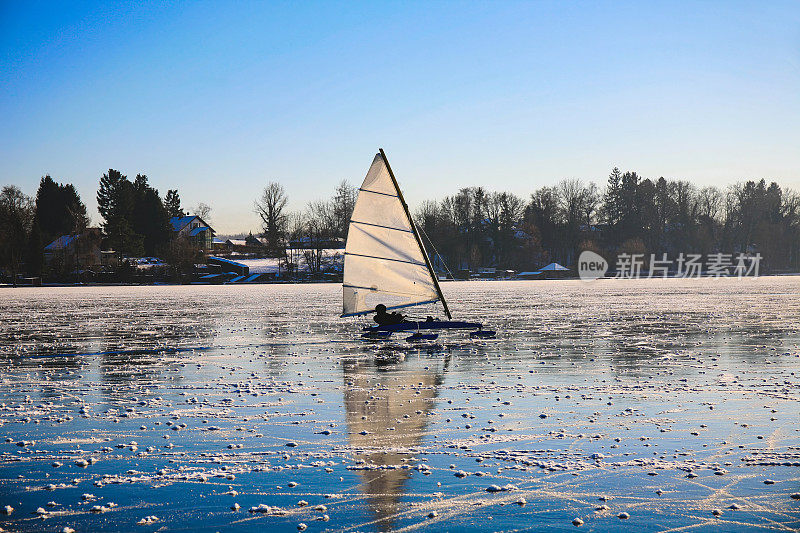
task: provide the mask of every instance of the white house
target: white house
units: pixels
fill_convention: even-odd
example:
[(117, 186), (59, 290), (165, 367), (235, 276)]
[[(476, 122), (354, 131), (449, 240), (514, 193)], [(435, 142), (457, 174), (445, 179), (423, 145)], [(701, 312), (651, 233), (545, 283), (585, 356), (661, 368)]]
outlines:
[(214, 230), (198, 216), (191, 215), (182, 217), (171, 217), (170, 222), (177, 237), (184, 237), (197, 244), (198, 248), (207, 251), (212, 249)]

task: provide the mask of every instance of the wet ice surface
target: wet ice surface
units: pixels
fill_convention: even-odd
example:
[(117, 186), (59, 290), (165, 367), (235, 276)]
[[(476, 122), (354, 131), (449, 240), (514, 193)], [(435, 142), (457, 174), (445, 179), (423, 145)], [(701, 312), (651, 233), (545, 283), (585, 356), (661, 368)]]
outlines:
[(458, 318), (488, 320), (500, 333), (497, 340), (469, 341), (464, 333), (452, 333), (432, 347), (408, 348), (401, 338), (378, 344), (356, 340), (360, 321), (338, 319), (340, 288), (336, 285), (20, 289), (0, 291), (0, 527), (11, 530), (153, 531), (158, 529), (356, 531), (415, 530), (528, 530), (533, 529), (650, 531), (800, 529), (800, 279), (786, 277), (751, 280), (672, 280), (449, 283), (443, 287)]

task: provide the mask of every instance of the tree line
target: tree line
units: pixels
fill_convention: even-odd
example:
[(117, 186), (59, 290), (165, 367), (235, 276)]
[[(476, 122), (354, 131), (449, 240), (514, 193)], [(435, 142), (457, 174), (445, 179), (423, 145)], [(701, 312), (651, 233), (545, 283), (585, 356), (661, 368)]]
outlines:
[(290, 273), (296, 268), (301, 258), (312, 274), (325, 270), (325, 250), (342, 246), (346, 238), (350, 219), (357, 196), (357, 189), (344, 180), (335, 188), (332, 198), (310, 202), (304, 209), (290, 212), (286, 208), (288, 197), (283, 186), (277, 182), (270, 182), (264, 190), (261, 196), (255, 203), (255, 211), (261, 219), (263, 236), (268, 251), (271, 255), (281, 258), (285, 269)]
[[(41, 276), (44, 264), (44, 247), (63, 235), (74, 235), (82, 233), (90, 223), (86, 207), (73, 184), (56, 182), (49, 174), (41, 178), (35, 197), (31, 198), (14, 185), (5, 186), (0, 193), (0, 265), (16, 280), (16, 275), (23, 272), (33, 276)], [(96, 199), (99, 212), (102, 218), (103, 247), (117, 252), (125, 257), (152, 256), (169, 257), (176, 252), (170, 217), (186, 216), (177, 189), (169, 189), (163, 199), (150, 184), (146, 175), (138, 173), (132, 181), (117, 170), (111, 169), (100, 178)], [(208, 218), (211, 208), (201, 203), (194, 209)], [(178, 252), (185, 253), (185, 246)]]
[[(761, 253), (763, 268), (775, 270), (798, 270), (800, 266), (800, 194), (763, 179), (737, 183), (724, 188), (696, 186), (685, 180), (643, 178), (633, 171), (623, 172), (614, 167), (602, 188), (590, 181), (565, 179), (552, 186), (541, 187), (525, 198), (509, 192), (490, 191), (483, 187), (467, 187), (440, 200), (425, 200), (414, 213), (414, 220), (436, 266), (462, 270), (490, 267), (501, 269), (531, 270), (553, 261), (570, 266), (582, 250), (592, 250), (612, 259), (619, 253), (664, 254), (673, 257), (680, 253)], [(279, 254), (286, 253), (289, 265), (292, 251), (286, 252), (286, 243), (301, 240), (310, 246), (304, 252), (309, 268), (321, 267), (322, 249), (336, 239), (346, 239), (348, 223), (358, 191), (343, 180), (328, 200), (313, 202), (300, 211), (286, 212), (287, 198), (284, 188), (277, 182), (270, 183), (256, 205), (256, 212), (261, 216), (263, 233), (271, 249)]]
[(425, 202), (416, 214), (419, 224), (447, 261), (458, 268), (485, 266), (519, 269), (530, 269), (551, 261), (572, 265), (581, 250), (593, 250), (612, 257), (619, 253), (666, 254), (670, 257), (680, 253), (762, 253), (765, 267), (775, 269), (797, 269), (800, 264), (800, 194), (763, 180), (735, 184), (723, 189), (712, 187), (699, 188), (687, 181), (642, 178), (634, 171), (623, 172), (614, 167), (602, 191), (595, 183), (572, 179), (561, 180), (557, 185), (539, 188), (526, 201), (509, 192), (488, 192), (482, 187), (465, 188), (439, 202)]
[[(766, 270), (800, 270), (800, 194), (770, 181), (751, 180), (724, 187), (697, 187), (686, 180), (650, 179), (614, 168), (602, 188), (590, 181), (568, 179), (537, 189), (525, 199), (510, 192), (491, 191), (483, 187), (466, 187), (440, 200), (425, 200), (413, 215), (436, 266), (457, 270), (490, 267), (528, 271), (554, 261), (570, 266), (580, 251), (590, 249), (611, 258), (618, 253), (668, 254), (689, 253), (761, 253)], [(188, 267), (197, 259), (196, 250), (173, 240), (169, 217), (185, 215), (177, 189), (170, 189), (162, 198), (143, 173), (132, 179), (111, 168), (100, 180), (97, 196), (105, 249), (112, 249), (124, 256), (159, 256)], [(270, 255), (282, 258), (282, 264), (289, 273), (302, 259), (312, 273), (326, 270), (326, 250), (342, 246), (347, 236), (348, 224), (357, 196), (357, 188), (342, 180), (328, 199), (311, 202), (301, 210), (289, 211), (286, 191), (279, 182), (270, 182), (253, 206), (261, 221), (261, 236)], [(58, 183), (48, 175), (41, 178), (35, 198), (30, 198), (11, 184), (0, 191), (0, 264), (14, 277), (23, 270), (32, 276), (42, 273), (43, 247), (60, 236), (79, 233), (89, 225), (86, 207), (72, 184)], [(209, 224), (210, 207), (200, 203), (193, 211)]]
[(80, 233), (87, 227), (89, 220), (86, 208), (73, 184), (60, 184), (47, 175), (41, 179), (35, 199), (26, 195), (15, 185), (5, 185), (0, 193), (0, 265), (7, 269), (14, 281), (23, 266), (26, 273), (37, 275), (41, 273), (43, 265), (43, 247), (62, 235)]

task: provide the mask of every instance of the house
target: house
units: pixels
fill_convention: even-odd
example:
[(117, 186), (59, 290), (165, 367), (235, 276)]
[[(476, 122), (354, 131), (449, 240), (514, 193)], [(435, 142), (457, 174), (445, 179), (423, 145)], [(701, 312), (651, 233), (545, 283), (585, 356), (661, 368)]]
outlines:
[(214, 230), (199, 217), (194, 215), (181, 217), (171, 217), (170, 222), (177, 237), (181, 237), (186, 238), (197, 245), (198, 248), (204, 251), (212, 251)]
[(287, 248), (293, 250), (335, 249), (344, 249), (346, 245), (345, 239), (341, 238), (334, 238), (316, 239), (308, 236), (289, 240)]
[(247, 246), (247, 242), (243, 239), (226, 239), (225, 243), (227, 247), (231, 251), (246, 251)]
[(262, 250), (266, 248), (265, 239), (259, 238), (255, 236), (251, 233), (246, 237), (245, 242), (246, 246), (254, 250)]
[(228, 247), (227, 248), (226, 240), (218, 237), (212, 237), (212, 248), (214, 252), (222, 252), (227, 251)]
[(605, 242), (606, 236), (608, 235), (610, 227), (609, 224), (590, 224), (592, 225), (582, 224), (579, 229), (583, 239), (589, 240), (595, 242)]
[(227, 238), (229, 239), (214, 238), (214, 251), (243, 254), (257, 254), (265, 252), (265, 244), (251, 233), (245, 238)]
[(79, 234), (62, 235), (43, 248), (45, 264), (48, 268), (63, 271), (84, 270), (102, 266), (103, 262), (100, 246), (102, 239), (100, 228), (88, 228), (83, 232)]

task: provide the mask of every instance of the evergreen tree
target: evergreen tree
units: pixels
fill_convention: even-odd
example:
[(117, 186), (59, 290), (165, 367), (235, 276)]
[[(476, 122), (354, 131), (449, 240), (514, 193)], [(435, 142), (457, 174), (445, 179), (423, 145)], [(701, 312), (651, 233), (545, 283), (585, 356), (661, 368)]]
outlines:
[(611, 172), (608, 179), (603, 208), (606, 223), (615, 231), (617, 230), (622, 218), (622, 173), (616, 166)]
[(88, 219), (86, 207), (81, 200), (73, 184), (58, 184), (48, 174), (41, 179), (35, 202), (35, 215), (37, 224), (41, 233), (41, 238), (46, 244), (63, 235), (73, 234), (82, 232), (88, 225)]
[(181, 202), (179, 194), (176, 189), (168, 190), (163, 203), (169, 217), (181, 217), (185, 216), (185, 212), (181, 207)]
[(122, 175), (119, 171), (113, 169), (109, 169), (108, 173), (103, 175), (100, 181), (100, 185), (97, 194), (98, 211), (107, 223), (118, 218), (124, 218), (128, 215), (132, 205), (132, 199), (128, 185), (130, 185), (126, 176)]
[(162, 202), (157, 190), (147, 185), (145, 176), (144, 185), (137, 190), (133, 215), (133, 230), (143, 238), (144, 254), (149, 255), (158, 255), (162, 252), (171, 235), (171, 227), (169, 223), (169, 216)]
[(620, 226), (618, 230), (620, 242), (639, 237), (641, 233), (642, 225), (638, 191), (639, 185), (639, 177), (637, 173), (628, 171), (624, 173), (621, 178), (620, 191)]
[[(147, 175), (138, 174), (132, 183), (117, 170), (109, 169), (108, 173), (103, 175), (97, 195), (98, 209), (105, 221), (103, 228), (110, 246), (127, 255), (158, 255), (165, 251), (165, 247), (171, 236), (172, 229), (169, 223), (169, 214), (156, 189), (150, 186)], [(170, 191), (174, 193), (173, 206), (177, 205), (179, 210), (180, 201), (177, 197), (177, 191)]]
[(143, 251), (143, 237), (134, 231), (132, 221), (133, 210), (135, 203), (136, 191), (133, 184), (117, 170), (109, 169), (108, 173), (104, 174), (100, 181), (97, 197), (98, 210), (104, 219), (103, 230), (106, 236), (108, 245), (113, 249), (121, 253), (129, 255), (140, 255)]

